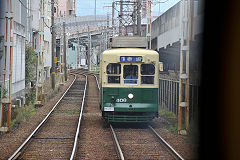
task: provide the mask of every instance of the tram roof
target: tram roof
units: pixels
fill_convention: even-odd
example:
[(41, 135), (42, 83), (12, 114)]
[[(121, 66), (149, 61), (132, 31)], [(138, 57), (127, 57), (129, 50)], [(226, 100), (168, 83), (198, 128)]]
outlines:
[(109, 54), (114, 55), (120, 55), (118, 54), (125, 55), (133, 54), (140, 55), (147, 55), (145, 54), (152, 55), (158, 55), (158, 53), (156, 51), (148, 49), (136, 48), (116, 48), (112, 49), (109, 49), (104, 51), (103, 54), (105, 55)]

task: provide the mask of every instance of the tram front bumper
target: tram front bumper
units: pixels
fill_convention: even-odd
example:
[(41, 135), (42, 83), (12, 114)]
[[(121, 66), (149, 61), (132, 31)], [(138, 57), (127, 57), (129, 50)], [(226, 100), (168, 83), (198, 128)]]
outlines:
[(157, 104), (143, 103), (119, 103), (113, 104), (109, 103), (105, 103), (104, 105), (103, 112), (103, 117), (107, 119), (110, 122), (146, 122), (151, 121), (154, 117), (158, 117), (158, 106)]

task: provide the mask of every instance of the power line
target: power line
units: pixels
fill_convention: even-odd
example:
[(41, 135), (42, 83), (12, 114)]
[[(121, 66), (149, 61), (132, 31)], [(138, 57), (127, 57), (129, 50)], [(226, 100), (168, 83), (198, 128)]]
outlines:
[(44, 22), (45, 26), (49, 28), (51, 28), (46, 24), (45, 20)]
[(25, 5), (21, 0), (18, 0), (24, 8), (25, 8), (29, 10), (32, 10), (30, 9), (26, 6)]
[(157, 1), (154, 3), (164, 3), (170, 0), (166, 0), (162, 2), (161, 1)]
[(25, 9), (32, 11), (39, 11), (37, 10), (33, 10), (29, 8), (20, 0), (18, 0)]

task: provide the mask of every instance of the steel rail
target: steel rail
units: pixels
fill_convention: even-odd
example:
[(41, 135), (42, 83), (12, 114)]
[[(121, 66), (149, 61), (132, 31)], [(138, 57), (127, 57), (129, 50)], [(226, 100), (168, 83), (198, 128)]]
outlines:
[(178, 159), (184, 160), (184, 157), (183, 159), (181, 155), (177, 153), (178, 152), (174, 150), (161, 136), (149, 125), (148, 127), (154, 132), (152, 133), (156, 133), (155, 134), (163, 143)]
[(80, 127), (82, 117), (84, 105), (86, 93), (88, 79), (86, 75), (84, 74), (82, 74), (86, 77), (86, 81), (84, 90), (84, 94), (82, 100), (81, 111), (79, 117), (77, 129), (75, 136), (75, 139), (73, 149), (71, 155), (70, 160), (73, 160), (76, 150), (77, 146), (78, 139)]
[(115, 143), (117, 147), (121, 160), (124, 160), (123, 152), (122, 151), (119, 143), (117, 137), (111, 124), (110, 123), (110, 127), (115, 141)]
[(29, 136), (24, 142), (12, 155), (8, 160), (10, 160), (14, 159), (17, 154), (19, 157), (19, 154), (18, 154), (23, 148), (30, 140), (33, 136), (45, 122), (46, 122), (50, 115), (54, 110), (59, 103), (63, 98), (68, 91), (71, 87), (75, 81), (76, 79), (76, 74), (73, 81), (71, 84), (61, 97), (54, 106), (48, 114), (42, 121)]
[[(110, 123), (110, 127), (112, 132), (113, 138), (114, 136), (115, 143), (117, 147), (121, 160), (124, 160), (124, 156), (119, 143), (115, 132), (114, 131), (114, 130), (111, 124)], [(98, 80), (96, 75), (92, 75), (95, 77), (99, 91), (100, 91), (100, 88)]]
[(97, 76), (93, 74), (93, 75), (95, 78), (97, 83), (98, 89), (100, 92), (99, 80), (98, 82)]

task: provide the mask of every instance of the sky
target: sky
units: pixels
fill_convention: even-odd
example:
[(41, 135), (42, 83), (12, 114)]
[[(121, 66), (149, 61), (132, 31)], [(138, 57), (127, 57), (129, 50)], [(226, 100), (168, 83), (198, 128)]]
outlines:
[[(95, 0), (76, 0), (77, 5), (76, 3), (77, 16), (83, 16), (90, 15), (94, 15), (95, 1)], [(153, 0), (154, 4), (155, 4), (153, 7), (153, 16), (158, 16), (162, 13), (163, 13), (174, 5), (180, 1), (181, 0)], [(111, 7), (106, 7), (111, 5), (114, 0), (96, 0), (96, 13), (98, 15), (107, 15), (107, 13), (111, 14), (112, 10)], [(155, 3), (159, 2), (159, 1), (164, 3), (160, 3), (160, 13), (159, 10), (159, 3), (157, 4)]]

